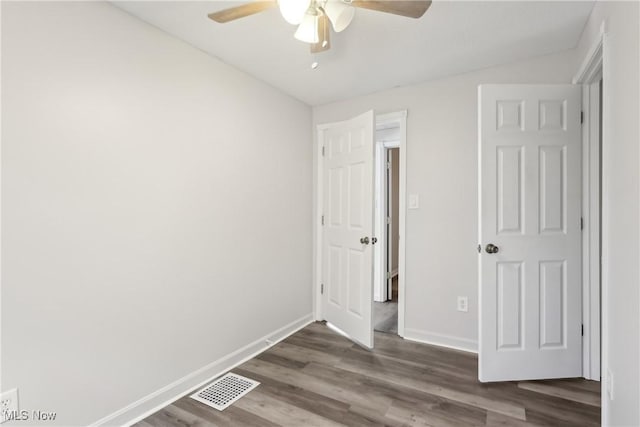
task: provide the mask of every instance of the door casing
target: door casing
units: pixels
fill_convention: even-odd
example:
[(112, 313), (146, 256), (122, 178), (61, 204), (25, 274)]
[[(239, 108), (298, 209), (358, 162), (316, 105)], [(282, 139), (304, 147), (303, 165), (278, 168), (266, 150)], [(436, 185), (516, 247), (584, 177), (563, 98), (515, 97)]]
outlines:
[[(606, 318), (607, 271), (606, 264), (607, 233), (606, 226), (606, 164), (605, 159), (607, 148), (606, 141), (607, 123), (608, 119), (604, 110), (605, 102), (600, 97), (600, 90), (596, 85), (602, 80), (604, 96), (607, 92), (607, 77), (605, 71), (606, 29), (603, 21), (599, 36), (589, 50), (572, 82), (583, 86), (583, 177), (583, 216), (584, 220), (583, 241), (583, 323), (584, 327), (583, 346), (583, 376), (588, 379), (599, 381), (603, 375), (601, 366), (606, 366), (606, 348), (605, 344)], [(602, 397), (603, 413), (606, 398), (603, 390)]]

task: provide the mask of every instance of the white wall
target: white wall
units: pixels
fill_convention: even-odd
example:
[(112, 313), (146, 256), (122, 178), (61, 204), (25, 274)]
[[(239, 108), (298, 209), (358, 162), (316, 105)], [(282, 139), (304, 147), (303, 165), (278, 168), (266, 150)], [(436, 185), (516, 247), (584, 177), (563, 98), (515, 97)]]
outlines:
[[(343, 120), (374, 108), (378, 114), (407, 109), (407, 193), (420, 195), (420, 209), (407, 211), (406, 262), (406, 314), (405, 335), (409, 337), (473, 350), (477, 350), (477, 174), (477, 86), (482, 83), (565, 83), (570, 81), (575, 69), (574, 52), (565, 52), (504, 66), (496, 67), (407, 87), (398, 88), (366, 96), (316, 107), (312, 110), (314, 124)], [(456, 296), (469, 296), (469, 311), (465, 313), (456, 311)]]
[(640, 87), (639, 82), (640, 44), (640, 8), (638, 2), (597, 2), (577, 48), (580, 61), (599, 36), (600, 26), (604, 21), (607, 34), (604, 50), (603, 89), (604, 132), (603, 165), (606, 174), (604, 178), (604, 229), (608, 268), (603, 273), (608, 284), (608, 289), (603, 297), (604, 309), (603, 376), (606, 382), (607, 370), (613, 374), (613, 401), (605, 397), (603, 411), (604, 425), (621, 426), (640, 426), (640, 340), (638, 334), (640, 327), (639, 295), (640, 281), (640, 208), (639, 204), (640, 182), (640, 135), (638, 121), (640, 117)]
[(58, 411), (58, 425), (86, 425), (272, 332), (311, 313), (311, 108), (134, 18), (104, 2), (2, 2), (2, 390), (19, 387), (22, 409)]

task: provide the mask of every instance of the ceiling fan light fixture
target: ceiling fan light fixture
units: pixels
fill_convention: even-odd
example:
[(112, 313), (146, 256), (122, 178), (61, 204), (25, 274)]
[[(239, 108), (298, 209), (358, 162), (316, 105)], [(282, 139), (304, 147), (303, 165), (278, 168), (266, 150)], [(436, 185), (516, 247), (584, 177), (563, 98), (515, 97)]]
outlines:
[(278, 4), (281, 14), (285, 20), (289, 23), (293, 25), (298, 25), (302, 22), (307, 11), (311, 4), (311, 0), (278, 0)]
[(324, 6), (324, 10), (332, 24), (333, 27), (336, 32), (340, 32), (347, 28), (353, 19), (355, 12), (355, 8), (341, 0), (328, 0)]
[(305, 15), (294, 35), (295, 38), (299, 40), (307, 43), (314, 44), (319, 42), (318, 27), (318, 16), (316, 11), (310, 8)]

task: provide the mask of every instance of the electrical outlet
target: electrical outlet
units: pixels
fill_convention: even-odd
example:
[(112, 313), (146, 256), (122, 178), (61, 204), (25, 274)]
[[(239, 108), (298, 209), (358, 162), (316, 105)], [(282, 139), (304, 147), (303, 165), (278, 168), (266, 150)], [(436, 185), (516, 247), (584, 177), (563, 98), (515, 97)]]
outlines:
[(457, 310), (461, 312), (468, 312), (468, 298), (465, 296), (459, 296), (457, 299)]
[(15, 388), (6, 392), (5, 392), (0, 395), (0, 422), (5, 422), (13, 413), (13, 415), (17, 414), (19, 409), (18, 400), (18, 390), (19, 389)]
[(608, 369), (607, 371), (606, 386), (606, 390), (609, 400), (612, 401), (614, 400), (614, 377), (612, 372)]

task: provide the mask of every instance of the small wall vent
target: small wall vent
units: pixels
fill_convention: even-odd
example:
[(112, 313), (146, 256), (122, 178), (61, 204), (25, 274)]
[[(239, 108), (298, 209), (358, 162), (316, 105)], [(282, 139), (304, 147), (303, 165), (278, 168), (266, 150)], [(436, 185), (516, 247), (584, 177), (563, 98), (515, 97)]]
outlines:
[(261, 383), (233, 373), (227, 373), (227, 374), (193, 394), (190, 397), (196, 400), (220, 411), (224, 410), (259, 385)]

